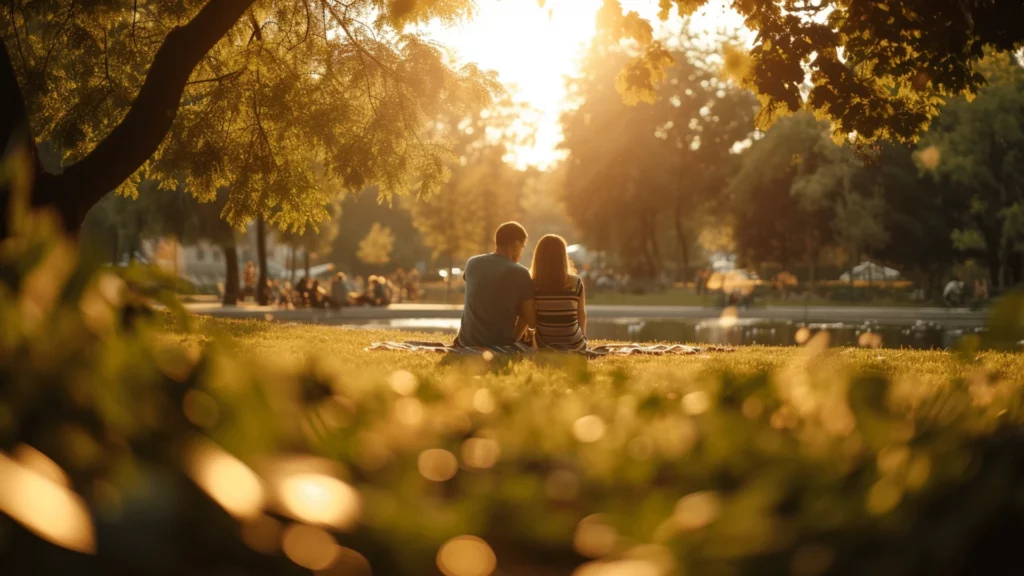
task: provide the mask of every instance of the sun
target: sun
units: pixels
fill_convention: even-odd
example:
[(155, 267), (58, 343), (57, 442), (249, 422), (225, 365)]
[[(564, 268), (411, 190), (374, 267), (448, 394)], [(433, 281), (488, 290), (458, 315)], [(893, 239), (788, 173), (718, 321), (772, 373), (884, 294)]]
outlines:
[[(566, 105), (566, 77), (576, 72), (583, 49), (596, 32), (596, 14), (603, 0), (550, 0), (540, 3), (535, 0), (479, 0), (475, 17), (470, 21), (449, 27), (434, 25), (429, 32), (431, 37), (451, 49), (462, 62), (476, 62), (480, 67), (497, 71), (501, 80), (514, 100), (525, 104), (534, 111), (531, 118), (524, 119), (536, 128), (535, 138), (530, 146), (520, 147), (513, 152), (515, 164), (520, 167), (533, 166), (544, 169), (553, 165), (564, 156), (557, 148), (561, 138), (559, 118)], [(725, 0), (709, 0), (708, 5), (692, 18), (691, 27), (695, 30), (739, 29), (743, 20), (725, 4)], [(657, 0), (627, 0), (623, 2), (624, 11), (634, 10), (656, 23)]]

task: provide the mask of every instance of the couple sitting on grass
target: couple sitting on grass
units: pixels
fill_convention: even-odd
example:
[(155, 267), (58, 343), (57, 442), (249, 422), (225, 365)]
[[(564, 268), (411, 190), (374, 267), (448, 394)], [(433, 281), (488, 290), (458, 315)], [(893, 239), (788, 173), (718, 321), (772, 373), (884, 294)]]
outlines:
[(499, 347), (525, 342), (537, 347), (564, 350), (583, 350), (587, 349), (585, 296), (583, 284), (568, 256), (565, 240), (557, 235), (547, 235), (541, 238), (534, 251), (531, 270), (518, 264), (528, 238), (526, 230), (515, 221), (500, 225), (495, 233), (495, 249), (493, 253), (475, 256), (468, 260), (463, 276), (465, 283), (465, 302), (460, 329), (455, 341), (455, 347)]

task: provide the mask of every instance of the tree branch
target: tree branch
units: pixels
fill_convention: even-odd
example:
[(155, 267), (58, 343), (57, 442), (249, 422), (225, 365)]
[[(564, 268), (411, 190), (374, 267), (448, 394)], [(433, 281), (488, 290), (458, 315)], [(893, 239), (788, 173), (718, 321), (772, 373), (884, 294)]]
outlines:
[(236, 70), (220, 76), (198, 80), (194, 80), (186, 82), (186, 86), (196, 85), (201, 84), (214, 82), (218, 82), (236, 77), (242, 74), (245, 70), (245, 67), (240, 69)]
[(34, 203), (62, 205), (62, 216), (71, 231), (78, 227), (88, 209), (107, 193), (121, 184), (155, 153), (173, 124), (189, 77), (202, 59), (245, 13), (255, 0), (209, 0), (191, 21), (171, 30), (155, 55), (142, 86), (123, 120), (82, 160), (66, 168), (61, 175), (53, 177), (49, 185), (40, 190), (37, 186)]

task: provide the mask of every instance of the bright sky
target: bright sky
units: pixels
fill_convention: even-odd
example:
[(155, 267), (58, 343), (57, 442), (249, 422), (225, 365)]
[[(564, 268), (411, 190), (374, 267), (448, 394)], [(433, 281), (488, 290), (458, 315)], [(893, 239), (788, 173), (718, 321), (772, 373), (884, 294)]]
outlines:
[[(472, 21), (451, 28), (433, 27), (430, 36), (455, 51), (461, 60), (476, 62), (483, 68), (497, 71), (513, 98), (536, 110), (534, 117), (525, 120), (535, 123), (537, 130), (534, 145), (516, 151), (516, 163), (521, 166), (532, 165), (545, 168), (561, 158), (556, 148), (561, 138), (559, 116), (565, 105), (566, 90), (565, 77), (574, 73), (578, 67), (578, 60), (588, 41), (595, 33), (595, 16), (603, 0), (548, 0), (542, 8), (536, 0), (477, 0), (478, 14)], [(738, 29), (742, 27), (742, 18), (726, 6), (726, 0), (709, 0), (708, 5), (692, 18), (692, 29), (699, 33)], [(658, 27), (656, 0), (623, 0), (624, 11), (635, 10), (652, 21)]]

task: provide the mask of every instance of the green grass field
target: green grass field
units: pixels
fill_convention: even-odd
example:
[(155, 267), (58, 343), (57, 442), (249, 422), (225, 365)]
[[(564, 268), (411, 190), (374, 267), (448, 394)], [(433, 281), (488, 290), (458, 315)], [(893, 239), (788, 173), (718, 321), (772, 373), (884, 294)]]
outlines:
[(541, 357), (512, 361), (445, 361), (438, 355), (364, 351), (372, 341), (437, 339), (437, 335), (200, 319), (197, 336), (173, 335), (187, 342), (219, 334), (219, 341), (251, 361), (233, 365), (242, 373), (308, 375), (263, 382), (266, 387), (297, 387), (312, 413), (296, 420), (308, 449), (339, 462), (364, 501), (360, 529), (337, 540), (369, 558), (377, 574), (419, 574), (443, 559), (446, 545), (484, 546), (465, 553), (480, 563), (496, 562), (497, 574), (592, 575), (901, 573), (908, 565), (929, 574), (968, 558), (975, 565), (979, 535), (1000, 522), (1021, 477), (1019, 432), (1024, 426), (1024, 355), (989, 352), (968, 357), (939, 351), (828, 349), (818, 340), (804, 348), (755, 347), (690, 356), (585, 359)]

